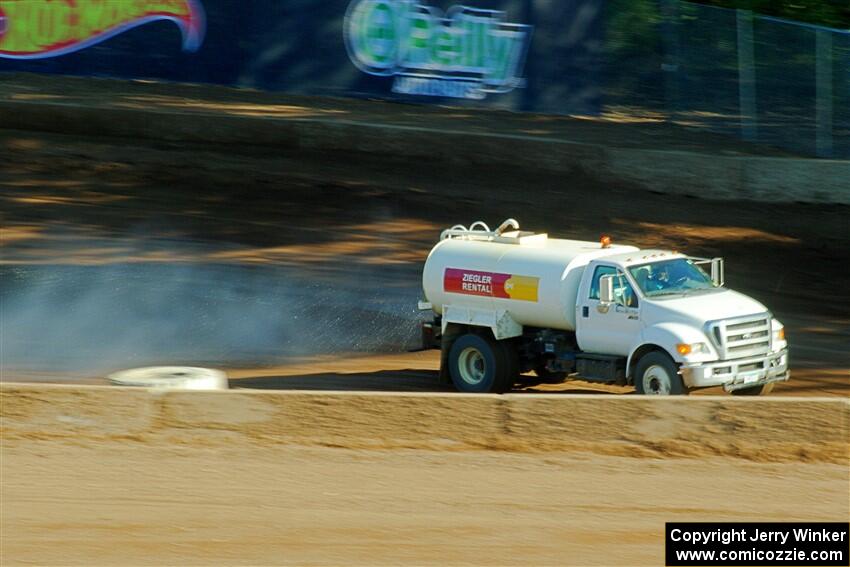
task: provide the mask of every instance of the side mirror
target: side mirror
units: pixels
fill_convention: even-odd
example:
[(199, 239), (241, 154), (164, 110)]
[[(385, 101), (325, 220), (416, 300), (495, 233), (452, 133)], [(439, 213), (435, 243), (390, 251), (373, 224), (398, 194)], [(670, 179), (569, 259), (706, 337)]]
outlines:
[(722, 257), (716, 257), (711, 260), (711, 278), (716, 286), (723, 286), (725, 282), (725, 272), (724, 261)]
[(600, 287), (599, 293), (600, 297), (600, 303), (605, 304), (610, 304), (615, 302), (614, 293), (614, 280), (615, 276), (611, 275), (605, 275), (600, 277), (599, 283)]

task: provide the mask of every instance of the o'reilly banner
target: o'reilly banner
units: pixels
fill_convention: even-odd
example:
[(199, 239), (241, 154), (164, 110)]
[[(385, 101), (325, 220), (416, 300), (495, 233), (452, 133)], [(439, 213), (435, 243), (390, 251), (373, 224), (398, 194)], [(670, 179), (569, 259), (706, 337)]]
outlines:
[(365, 73), (378, 76), (394, 76), (392, 91), (396, 93), (476, 99), (483, 99), (490, 93), (504, 93), (525, 85), (522, 73), (532, 33), (531, 25), (507, 22), (505, 12), (453, 5), (444, 15), (438, 8), (408, 0), (353, 0), (344, 23), (346, 46), (352, 62)]

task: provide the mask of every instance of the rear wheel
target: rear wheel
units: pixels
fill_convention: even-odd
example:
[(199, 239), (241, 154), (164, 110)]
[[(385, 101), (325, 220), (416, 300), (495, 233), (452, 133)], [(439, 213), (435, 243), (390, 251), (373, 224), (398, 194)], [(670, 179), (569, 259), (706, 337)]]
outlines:
[(448, 362), (451, 378), (458, 391), (472, 393), (502, 393), (510, 389), (514, 382), (510, 378), (510, 371), (505, 348), (492, 338), (470, 333), (456, 339), (450, 349)]
[(733, 395), (742, 396), (752, 396), (767, 395), (773, 390), (774, 384), (773, 382), (768, 383), (753, 387), (734, 390), (730, 393)]
[(510, 339), (497, 341), (497, 344), (502, 350), (505, 363), (505, 370), (506, 374), (505, 379), (510, 385), (508, 389), (519, 381), (520, 365), (519, 353), (515, 341), (509, 340)]
[(636, 367), (635, 380), (636, 393), (643, 395), (687, 395), (688, 391), (683, 382), (675, 363), (666, 353), (656, 351), (647, 354), (640, 359)]

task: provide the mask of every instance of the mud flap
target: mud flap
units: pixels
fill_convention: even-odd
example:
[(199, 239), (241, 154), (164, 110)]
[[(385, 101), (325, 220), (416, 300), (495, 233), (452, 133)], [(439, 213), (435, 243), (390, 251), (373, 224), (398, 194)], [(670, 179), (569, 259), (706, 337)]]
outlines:
[(455, 339), (463, 333), (463, 326), (457, 324), (447, 323), (445, 330), (440, 338), (440, 350), (441, 348), (440, 362), (439, 379), (441, 383), (450, 384), (452, 383), (448, 362), (450, 350)]

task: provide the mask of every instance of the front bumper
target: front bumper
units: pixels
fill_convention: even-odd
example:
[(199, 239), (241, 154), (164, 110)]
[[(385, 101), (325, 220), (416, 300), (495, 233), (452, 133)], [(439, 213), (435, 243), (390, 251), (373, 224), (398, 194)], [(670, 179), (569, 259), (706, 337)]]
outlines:
[(788, 380), (790, 376), (788, 368), (788, 348), (780, 351), (742, 359), (703, 363), (683, 364), (680, 371), (685, 385), (690, 388), (696, 388), (716, 386), (722, 386), (728, 391), (759, 386), (767, 383)]

